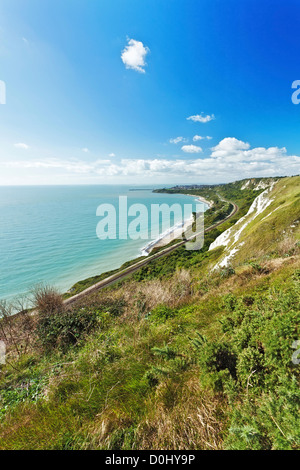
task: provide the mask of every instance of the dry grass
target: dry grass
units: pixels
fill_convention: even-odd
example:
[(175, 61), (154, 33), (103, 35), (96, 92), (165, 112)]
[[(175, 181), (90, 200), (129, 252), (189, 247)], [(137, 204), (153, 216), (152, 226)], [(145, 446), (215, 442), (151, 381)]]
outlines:
[(148, 313), (159, 304), (164, 304), (170, 307), (177, 307), (190, 300), (192, 293), (192, 279), (189, 271), (181, 269), (177, 271), (169, 280), (153, 280), (138, 283), (132, 282), (125, 284), (123, 290), (123, 295), (127, 305), (126, 311), (123, 319), (127, 321), (130, 320), (135, 321), (143, 315)]
[(128, 417), (121, 412), (117, 411), (109, 410), (105, 410), (97, 416), (93, 424), (88, 427), (87, 432), (87, 438), (85, 444), (81, 447), (85, 450), (89, 450), (110, 449), (110, 450), (114, 447), (112, 441), (113, 441), (113, 437), (120, 429), (124, 429), (129, 428), (132, 424)]
[(77, 309), (83, 307), (87, 308), (92, 307), (100, 308), (107, 303), (124, 303), (124, 310), (122, 314), (122, 321), (127, 322), (134, 323), (149, 312), (158, 305), (164, 304), (170, 307), (177, 307), (190, 300), (193, 292), (191, 275), (188, 270), (182, 269), (176, 272), (169, 280), (148, 280), (144, 282), (127, 281), (123, 285), (112, 290), (106, 290), (93, 294), (75, 304)]
[[(176, 388), (173, 383), (166, 381), (158, 387), (154, 399), (150, 399), (146, 402), (147, 412), (145, 418), (141, 420), (132, 437), (131, 445), (133, 449), (146, 450), (222, 450), (222, 433), (226, 426), (226, 420), (224, 411), (225, 407), (224, 400), (220, 397), (212, 395), (202, 389), (198, 378), (194, 376), (182, 386), (178, 384)], [(87, 432), (88, 438), (85, 445), (85, 449), (114, 449), (116, 435), (121, 429), (125, 430), (130, 428), (133, 424), (128, 417), (119, 411), (109, 409), (101, 413), (92, 425), (88, 427)]]
[[(153, 449), (158, 450), (192, 450), (196, 449), (203, 450), (217, 450), (222, 448), (222, 431), (226, 425), (223, 414), (223, 404), (221, 398), (211, 395), (203, 390), (197, 378), (193, 378), (188, 381), (180, 391), (180, 398), (175, 400), (174, 406), (170, 409), (166, 404), (166, 395), (169, 395), (168, 383), (163, 383), (157, 390), (155, 403), (149, 403), (149, 409), (153, 408), (153, 413), (149, 416), (139, 425), (137, 433), (137, 448), (145, 450), (149, 450)], [(219, 419), (222, 414), (223, 419)]]
[(278, 245), (278, 254), (280, 257), (292, 254), (296, 254), (299, 249), (300, 248), (296, 245), (296, 241), (294, 236), (293, 235), (289, 235), (284, 238)]
[[(261, 271), (256, 271), (250, 264), (242, 265), (236, 268), (236, 274), (231, 276), (227, 279), (221, 279), (219, 272), (212, 272), (205, 278), (201, 280), (193, 278), (191, 272), (185, 269), (179, 270), (170, 278), (166, 280), (149, 280), (142, 282), (128, 281), (118, 288), (114, 290), (104, 291), (92, 295), (78, 303), (75, 307), (80, 307), (82, 302), (82, 307), (97, 307), (106, 302), (111, 301), (124, 301), (125, 305), (120, 321), (135, 326), (139, 320), (145, 316), (158, 305), (163, 304), (173, 308), (179, 308), (192, 302), (205, 301), (205, 298), (211, 298), (214, 294), (218, 297), (232, 291), (237, 288), (242, 288), (256, 283), (258, 279), (262, 279), (274, 272), (280, 270), (284, 264), (296, 267), (299, 265), (299, 256), (292, 256), (290, 257), (270, 259), (261, 263)], [(202, 290), (202, 286), (207, 287)]]

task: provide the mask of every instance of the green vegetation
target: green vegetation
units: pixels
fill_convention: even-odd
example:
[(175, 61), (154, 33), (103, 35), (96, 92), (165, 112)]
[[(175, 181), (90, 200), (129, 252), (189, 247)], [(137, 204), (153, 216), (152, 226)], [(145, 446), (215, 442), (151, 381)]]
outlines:
[(144, 258), (142, 257), (126, 262), (120, 268), (110, 271), (103, 273), (101, 275), (95, 276), (78, 282), (68, 291), (69, 292), (63, 295), (64, 299), (67, 299), (83, 291), (88, 288), (109, 277), (120, 272), (121, 271), (138, 262), (142, 260)]
[[(206, 235), (205, 244), (201, 252), (200, 261), (202, 261), (202, 254), (208, 251), (210, 244), (224, 231), (233, 225), (241, 217), (246, 214), (252, 203), (261, 191), (256, 191), (250, 189), (240, 192), (241, 182), (224, 186), (208, 187), (204, 190), (193, 190), (193, 194), (201, 196), (213, 201), (213, 206), (205, 212), (205, 227), (206, 229), (223, 220), (232, 212), (233, 206), (229, 201), (236, 203), (239, 207), (238, 213), (229, 220)], [(189, 252), (190, 256), (183, 247), (174, 254), (169, 255), (167, 264), (165, 260), (157, 261), (142, 270), (136, 275), (135, 279), (140, 280), (146, 277), (152, 278), (157, 276), (164, 277), (166, 274), (173, 273), (177, 267), (199, 264), (199, 252)], [(64, 297), (66, 299), (81, 292), (86, 289), (107, 278), (142, 260), (144, 258), (138, 258), (125, 263), (118, 269), (103, 273), (100, 275), (77, 282)], [(165, 192), (189, 194), (189, 190), (184, 190), (162, 189), (153, 192)], [(161, 248), (156, 248), (151, 252), (150, 257), (165, 248)], [(177, 240), (173, 240), (168, 246), (175, 244)]]
[[(29, 345), (24, 352), (17, 351), (13, 341), (9, 341), (8, 364), (0, 367), (0, 449), (190, 449), (300, 449), (300, 427), (299, 423), (300, 395), (299, 388), (300, 366), (292, 363), (293, 343), (300, 339), (300, 265), (299, 226), (295, 222), (299, 216), (299, 178), (285, 178), (276, 184), (271, 196), (273, 200), (268, 209), (249, 224), (242, 235), (245, 242), (229, 266), (212, 270), (225, 250), (221, 247), (209, 252), (209, 245), (223, 229), (223, 225), (208, 234), (203, 251), (188, 252), (180, 248), (163, 259), (156, 260), (132, 276), (66, 309), (52, 291), (39, 291), (40, 313), (30, 323)], [(238, 218), (246, 213), (254, 197), (238, 189), (225, 186), (217, 190), (221, 197), (239, 204), (242, 208)], [(13, 323), (4, 323), (3, 331), (8, 339)], [(259, 235), (267, 219), (271, 234), (267, 230)], [(285, 234), (290, 241), (284, 246)]]

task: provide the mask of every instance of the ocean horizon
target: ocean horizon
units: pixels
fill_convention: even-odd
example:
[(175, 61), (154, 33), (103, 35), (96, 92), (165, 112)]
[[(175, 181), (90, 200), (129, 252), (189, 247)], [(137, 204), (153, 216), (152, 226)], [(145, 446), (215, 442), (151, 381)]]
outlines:
[[(161, 188), (162, 185), (141, 186), (125, 185), (67, 185), (65, 186), (0, 186), (0, 253), (0, 300), (12, 300), (21, 295), (28, 295), (36, 285), (44, 284), (53, 286), (62, 293), (67, 291), (78, 281), (118, 268), (127, 261), (137, 258), (145, 254), (144, 249), (154, 239), (99, 240), (95, 230), (100, 219), (96, 214), (97, 208), (100, 204), (113, 204), (117, 209), (120, 196), (127, 196), (129, 206), (136, 203), (145, 205), (150, 213), (151, 204), (179, 204), (183, 206), (190, 203), (192, 208), (189, 217), (196, 208), (197, 197), (175, 194), (152, 193), (153, 189)], [(160, 235), (168, 230), (168, 221), (160, 220)], [(172, 227), (181, 221), (174, 219), (171, 223)], [(204, 211), (207, 205), (203, 204)]]

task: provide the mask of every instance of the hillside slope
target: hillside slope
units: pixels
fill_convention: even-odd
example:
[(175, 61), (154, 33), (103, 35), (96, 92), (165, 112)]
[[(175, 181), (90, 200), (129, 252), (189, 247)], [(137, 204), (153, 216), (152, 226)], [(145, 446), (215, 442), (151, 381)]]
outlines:
[[(261, 183), (256, 187), (265, 189), (254, 201), (247, 214), (238, 221), (235, 226), (230, 228), (219, 237), (210, 245), (210, 251), (221, 246), (227, 247), (216, 266), (225, 267), (233, 263), (243, 262), (247, 259), (264, 257), (287, 252), (289, 247), (293, 249), (296, 240), (300, 240), (300, 218), (299, 214), (300, 200), (300, 177), (293, 178), (285, 178), (278, 181), (275, 180), (268, 182)], [(245, 183), (242, 188), (249, 187), (249, 184)]]
[[(300, 206), (299, 177), (274, 180), (247, 180), (201, 191), (217, 201), (220, 196), (237, 203), (240, 208), (233, 225), (231, 220), (206, 237), (204, 249), (199, 252), (188, 252), (182, 249), (144, 269), (129, 278), (66, 309), (58, 295), (46, 289), (39, 298), (40, 316), (33, 318), (24, 312), (15, 320), (5, 317), (0, 324), (0, 339), (6, 338), (9, 351), (7, 364), (0, 367), (0, 449), (188, 449), (300, 449), (299, 411), (300, 407), (300, 372), (294, 343), (300, 339), (300, 265), (299, 232)], [(209, 220), (219, 217), (224, 208), (220, 202), (208, 213)]]

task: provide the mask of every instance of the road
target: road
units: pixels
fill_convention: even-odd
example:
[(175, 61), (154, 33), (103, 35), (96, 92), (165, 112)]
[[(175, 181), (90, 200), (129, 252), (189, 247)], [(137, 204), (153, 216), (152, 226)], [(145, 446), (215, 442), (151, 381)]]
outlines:
[[(187, 240), (181, 241), (172, 246), (168, 247), (153, 255), (143, 260), (138, 262), (131, 266), (105, 279), (86, 289), (80, 293), (75, 295), (64, 301), (65, 306), (70, 306), (83, 298), (91, 294), (99, 291), (123, 279), (129, 275), (134, 273), (150, 263), (167, 255), (174, 251), (185, 244), (189, 241), (193, 240), (196, 236), (201, 235), (202, 232), (192, 234), (194, 235)], [(211, 226), (204, 230), (204, 233), (208, 233), (234, 216), (238, 212), (239, 208), (235, 203), (221, 199), (226, 202), (230, 202), (234, 207), (233, 211), (226, 218), (219, 222)]]

